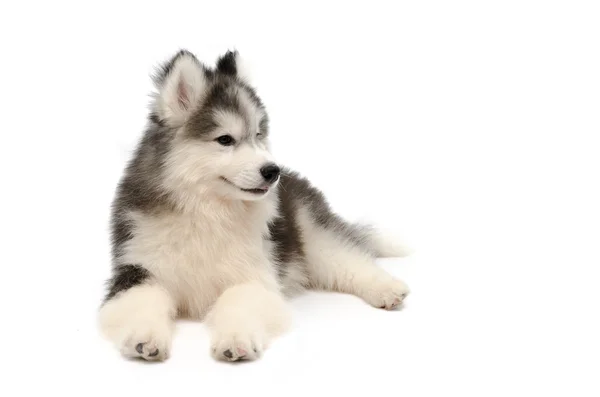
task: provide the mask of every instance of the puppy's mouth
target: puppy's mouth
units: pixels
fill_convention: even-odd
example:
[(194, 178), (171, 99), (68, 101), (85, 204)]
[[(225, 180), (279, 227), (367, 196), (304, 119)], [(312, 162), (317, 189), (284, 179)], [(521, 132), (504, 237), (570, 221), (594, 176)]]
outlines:
[(242, 191), (253, 194), (259, 195), (266, 194), (271, 186), (271, 184), (265, 184), (260, 186), (256, 188), (243, 188), (235, 184), (226, 178), (221, 176), (220, 178), (224, 181), (232, 186), (233, 186)]

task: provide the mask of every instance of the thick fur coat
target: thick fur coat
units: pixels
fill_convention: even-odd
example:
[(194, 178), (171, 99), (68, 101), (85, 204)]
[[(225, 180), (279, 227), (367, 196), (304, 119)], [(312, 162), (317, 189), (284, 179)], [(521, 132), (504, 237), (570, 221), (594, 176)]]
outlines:
[(156, 87), (147, 128), (117, 188), (112, 214), (113, 275), (108, 282), (108, 291), (99, 313), (100, 326), (103, 332), (125, 356), (159, 361), (168, 358), (175, 320), (179, 317), (203, 319), (210, 328), (212, 337), (211, 352), (215, 358), (228, 361), (258, 358), (272, 339), (286, 330), (289, 320), (285, 297), (310, 288), (355, 294), (377, 308), (393, 309), (408, 295), (408, 288), (375, 265), (375, 257), (402, 256), (402, 248), (374, 229), (348, 223), (333, 212), (321, 192), (296, 173), (277, 164), (270, 153), (268, 116), (265, 107), (242, 70), (237, 52), (229, 52), (219, 58), (214, 68), (209, 68), (188, 51), (181, 51), (163, 65), (154, 78)]

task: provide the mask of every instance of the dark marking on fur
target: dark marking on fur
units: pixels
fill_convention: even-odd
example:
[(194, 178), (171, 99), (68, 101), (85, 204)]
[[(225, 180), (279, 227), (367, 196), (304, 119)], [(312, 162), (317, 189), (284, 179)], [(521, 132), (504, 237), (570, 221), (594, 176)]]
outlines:
[(149, 120), (153, 123), (160, 127), (165, 127), (166, 125), (166, 123), (155, 113), (151, 113), (149, 116)]
[(221, 73), (232, 76), (237, 76), (237, 70), (236, 59), (237, 51), (229, 51), (217, 60), (217, 70)]
[(368, 227), (349, 223), (333, 212), (323, 193), (311, 184), (307, 179), (292, 171), (284, 168), (282, 171), (278, 188), (279, 200), (279, 217), (275, 218), (269, 226), (270, 237), (274, 244), (274, 253), (275, 261), (278, 266), (278, 275), (283, 279), (289, 271), (288, 266), (292, 263), (298, 266), (304, 257), (302, 233), (297, 220), (298, 208), (307, 207), (308, 213), (313, 219), (317, 226), (330, 230), (340, 237), (345, 238), (354, 244), (363, 248), (368, 252), (372, 252)]
[(219, 127), (219, 126), (215, 119), (213, 109), (203, 108), (200, 111), (196, 112), (191, 118), (188, 124), (187, 135), (193, 138), (203, 138)]
[(123, 244), (133, 237), (130, 223), (127, 217), (127, 213), (132, 210), (147, 213), (158, 212), (174, 208), (174, 202), (159, 182), (163, 169), (165, 158), (170, 148), (174, 133), (170, 129), (153, 124), (149, 127), (141, 141), (134, 156), (127, 165), (124, 174), (119, 182), (112, 205), (111, 224), (112, 255), (114, 260), (121, 255)]
[(211, 132), (219, 126), (215, 118), (215, 111), (223, 111), (243, 115), (244, 113), (236, 93), (236, 86), (234, 81), (230, 79), (221, 79), (223, 80), (213, 84), (208, 90), (201, 108), (191, 116), (186, 129), (188, 136), (197, 138), (201, 138)]
[(208, 93), (203, 106), (206, 108), (229, 110), (235, 112), (239, 112), (243, 111), (237, 93), (238, 88), (233, 80), (227, 79), (220, 79), (215, 82)]
[(138, 343), (136, 346), (136, 350), (139, 354), (143, 354), (143, 347), (144, 343)]
[(141, 284), (148, 280), (151, 276), (149, 271), (138, 265), (119, 265), (114, 270), (113, 276), (109, 281), (109, 290), (106, 296), (105, 301), (109, 300), (119, 293)]
[(360, 246), (371, 251), (370, 244), (370, 228), (365, 225), (353, 224), (346, 221), (334, 212), (322, 192), (311, 184), (307, 179), (292, 171), (285, 170), (282, 176), (282, 183), (288, 195), (299, 201), (308, 207), (308, 212), (317, 225), (327, 230), (334, 231), (338, 236), (346, 238), (356, 245)]
[[(255, 107), (264, 111), (264, 107), (262, 103), (255, 94), (253, 89), (226, 75), (216, 74), (209, 85), (201, 107), (191, 116), (186, 129), (188, 136), (197, 138), (201, 138), (213, 131), (219, 126), (215, 118), (216, 111), (230, 112), (238, 115), (246, 121), (246, 126), (249, 127), (249, 121), (246, 119), (248, 110), (244, 108), (239, 99), (239, 92), (243, 90)], [(265, 115), (259, 125), (260, 132), (266, 136), (268, 133), (268, 119)]]
[(279, 216), (274, 219), (269, 225), (270, 238), (274, 243), (274, 254), (275, 262), (278, 266), (278, 273), (280, 278), (284, 278), (287, 273), (289, 264), (293, 262), (299, 263), (304, 256), (302, 238), (300, 228), (297, 223), (296, 216), (298, 210), (294, 196), (291, 194), (295, 193), (289, 189), (291, 181), (291, 177), (287, 174), (288, 170), (283, 170), (281, 175), (278, 189), (279, 207)]

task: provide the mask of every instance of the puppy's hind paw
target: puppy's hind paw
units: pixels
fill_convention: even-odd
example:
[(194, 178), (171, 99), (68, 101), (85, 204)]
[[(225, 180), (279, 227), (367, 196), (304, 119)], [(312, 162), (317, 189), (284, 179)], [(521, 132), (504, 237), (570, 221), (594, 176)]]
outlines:
[(403, 281), (393, 279), (387, 282), (375, 285), (365, 294), (364, 299), (374, 307), (389, 310), (400, 308), (404, 300), (408, 295), (410, 291), (408, 287)]

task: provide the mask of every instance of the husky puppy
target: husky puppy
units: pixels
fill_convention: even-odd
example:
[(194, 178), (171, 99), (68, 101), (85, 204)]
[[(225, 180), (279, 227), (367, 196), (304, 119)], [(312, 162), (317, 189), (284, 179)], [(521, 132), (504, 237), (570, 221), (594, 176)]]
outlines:
[(100, 330), (127, 357), (139, 357), (150, 361), (167, 359), (171, 344), (175, 320), (179, 317), (203, 319), (210, 330), (212, 341), (210, 350), (214, 358), (227, 361), (258, 359), (273, 338), (285, 331), (290, 320), (284, 299), (293, 293), (309, 288), (355, 294), (376, 308), (393, 309), (408, 295), (408, 287), (376, 266), (375, 257), (402, 256), (402, 247), (373, 229), (348, 223), (331, 210), (323, 195), (304, 178), (278, 164), (270, 154), (268, 116), (264, 106), (242, 69), (237, 52), (228, 52), (219, 58), (215, 67), (207, 67), (188, 51), (182, 50), (163, 65), (154, 77), (156, 87), (147, 128), (119, 183), (113, 204), (111, 224), (113, 273), (108, 283), (108, 291), (99, 311)]

